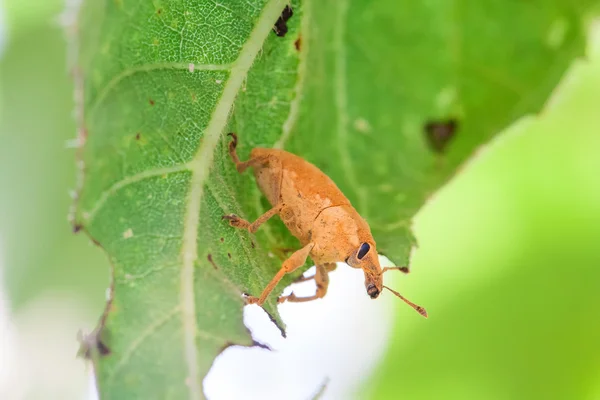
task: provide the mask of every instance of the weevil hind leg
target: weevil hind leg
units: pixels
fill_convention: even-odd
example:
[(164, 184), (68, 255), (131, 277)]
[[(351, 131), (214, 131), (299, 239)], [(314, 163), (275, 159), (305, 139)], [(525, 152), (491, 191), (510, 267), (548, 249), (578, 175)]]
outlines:
[(224, 215), (222, 219), (228, 220), (230, 225), (236, 228), (241, 229), (247, 229), (251, 233), (256, 232), (258, 228), (272, 217), (280, 212), (283, 206), (281, 203), (276, 206), (272, 208), (259, 217), (252, 223), (240, 217), (235, 214)]
[[(294, 281), (293, 283), (300, 283), (316, 279), (317, 273), (314, 275), (306, 277), (305, 276), (301, 276)], [(337, 267), (337, 263), (327, 263), (323, 265), (327, 273), (334, 271)]]
[(290, 302), (306, 302), (322, 298), (326, 295), (329, 283), (329, 278), (328, 273), (336, 269), (336, 263), (329, 263), (325, 264), (316, 266), (316, 272), (314, 276), (306, 278), (305, 280), (297, 281), (295, 282), (301, 282), (309, 280), (314, 279), (317, 287), (315, 295), (311, 296), (303, 297), (297, 297), (293, 292), (289, 295), (280, 297), (278, 300), (279, 304), (287, 301)]
[(265, 288), (259, 298), (251, 296), (246, 297), (246, 302), (249, 304), (254, 304), (263, 305), (269, 295), (285, 275), (294, 271), (304, 265), (308, 256), (314, 245), (314, 243), (310, 243), (293, 253), (288, 259), (284, 261), (281, 268)]

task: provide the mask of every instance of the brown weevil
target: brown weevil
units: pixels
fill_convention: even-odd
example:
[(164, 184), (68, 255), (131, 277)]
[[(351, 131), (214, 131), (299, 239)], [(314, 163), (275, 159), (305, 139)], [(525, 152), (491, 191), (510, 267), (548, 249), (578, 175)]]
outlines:
[(428, 317), (425, 309), (411, 302), (395, 291), (383, 285), (383, 273), (389, 270), (409, 271), (404, 267), (391, 267), (381, 268), (376, 249), (376, 245), (367, 222), (362, 218), (342, 192), (329, 177), (314, 165), (295, 155), (282, 150), (263, 148), (254, 148), (251, 152), (250, 159), (244, 162), (240, 161), (236, 153), (237, 137), (234, 133), (230, 133), (233, 139), (229, 144), (229, 153), (239, 173), (243, 173), (247, 168), (252, 166), (259, 188), (273, 207), (251, 223), (233, 214), (222, 216), (234, 227), (248, 230), (251, 234), (270, 218), (278, 214), (288, 229), (301, 243), (302, 247), (284, 261), (280, 270), (265, 288), (260, 297), (248, 296), (247, 303), (262, 305), (270, 293), (284, 276), (303, 266), (309, 254), (316, 265), (316, 274), (312, 277), (300, 278), (299, 282), (314, 279), (317, 286), (316, 294), (308, 297), (296, 297), (293, 292), (288, 296), (281, 296), (278, 301), (303, 302), (325, 297), (329, 282), (328, 273), (336, 268), (336, 262), (346, 262), (350, 267), (363, 269), (365, 277), (365, 287), (368, 295), (373, 299), (377, 298), (384, 287), (396, 295), (422, 315)]

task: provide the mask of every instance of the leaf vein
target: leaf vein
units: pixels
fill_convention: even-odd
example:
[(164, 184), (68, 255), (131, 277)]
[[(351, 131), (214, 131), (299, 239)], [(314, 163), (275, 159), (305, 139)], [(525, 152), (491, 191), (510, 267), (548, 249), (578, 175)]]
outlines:
[(247, 41), (242, 48), (238, 57), (231, 67), (230, 75), (226, 82), (221, 96), (217, 103), (203, 136), (200, 147), (190, 164), (192, 173), (188, 195), (184, 224), (184, 233), (181, 254), (182, 267), (180, 277), (180, 293), (184, 338), (184, 355), (188, 371), (189, 393), (189, 398), (195, 400), (203, 397), (198, 366), (197, 322), (195, 306), (194, 275), (194, 267), (198, 254), (198, 232), (200, 211), (204, 186), (209, 176), (210, 167), (213, 163), (214, 153), (221, 135), (227, 124), (234, 102), (251, 66), (262, 47), (263, 43), (286, 4), (287, 0), (271, 0), (264, 7)]
[(92, 115), (98, 107), (112, 90), (123, 80), (128, 77), (138, 73), (147, 72), (158, 70), (166, 70), (170, 69), (181, 70), (189, 70), (191, 65), (193, 65), (193, 71), (230, 71), (232, 67), (232, 64), (196, 64), (188, 62), (162, 62), (164, 63), (147, 64), (131, 67), (124, 70), (112, 78), (100, 92), (90, 107), (90, 115)]
[(151, 178), (189, 170), (187, 164), (180, 164), (174, 166), (154, 169), (145, 171), (139, 173), (125, 178), (115, 183), (101, 194), (98, 200), (89, 212), (83, 212), (84, 218), (86, 223), (90, 223), (94, 218), (97, 213), (110, 197), (122, 188), (134, 183)]
[(105, 385), (108, 387), (111, 385), (113, 377), (117, 376), (117, 373), (126, 363), (143, 342), (147, 339), (161, 327), (172, 319), (180, 310), (180, 305), (177, 305), (162, 317), (152, 323), (142, 330), (140, 335), (133, 341), (132, 341), (130, 346), (122, 352), (118, 362), (114, 366), (111, 371), (106, 373), (106, 381)]

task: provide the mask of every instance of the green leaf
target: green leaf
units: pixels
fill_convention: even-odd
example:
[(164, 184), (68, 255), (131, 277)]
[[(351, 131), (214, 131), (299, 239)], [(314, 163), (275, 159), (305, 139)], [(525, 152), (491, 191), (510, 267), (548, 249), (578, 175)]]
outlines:
[[(285, 147), (315, 163), (335, 180), (371, 225), (380, 251), (399, 264), (405, 264), (414, 241), (409, 220), (433, 192), (443, 184), (475, 149), (520, 115), (537, 111), (569, 61), (583, 50), (581, 19), (584, 3), (550, 2), (485, 5), (474, 2), (460, 4), (397, 2), (291, 2), (294, 14), (287, 23), (288, 33), (281, 38), (271, 30), (288, 1), (160, 1), (120, 0), (109, 2), (86, 2), (81, 14), (79, 94), (81, 102), (84, 177), (74, 220), (105, 250), (112, 264), (112, 295), (97, 332), (103, 354), (94, 356), (99, 389), (103, 398), (159, 397), (164, 398), (202, 398), (201, 381), (218, 353), (229, 344), (252, 345), (252, 340), (242, 322), (242, 291), (257, 295), (279, 268), (286, 249), (299, 247), (278, 221), (270, 221), (253, 237), (222, 222), (221, 215), (235, 212), (252, 221), (268, 208), (250, 174), (238, 175), (227, 155), (227, 131), (236, 131), (240, 138), (239, 157), (246, 159), (252, 147)], [(275, 292), (264, 308), (282, 325), (275, 308)], [(423, 127), (437, 125), (436, 140), (428, 140)], [(449, 142), (440, 137), (456, 127)], [(276, 293), (292, 280), (286, 279)]]

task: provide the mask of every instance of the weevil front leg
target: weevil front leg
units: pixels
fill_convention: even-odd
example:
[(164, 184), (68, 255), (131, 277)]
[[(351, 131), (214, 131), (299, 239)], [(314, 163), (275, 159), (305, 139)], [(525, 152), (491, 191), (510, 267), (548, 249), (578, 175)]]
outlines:
[(238, 157), (236, 149), (238, 140), (236, 133), (231, 133), (227, 134), (232, 137), (232, 141), (230, 142), (228, 147), (229, 153), (236, 167), (236, 169), (239, 173), (243, 173), (247, 168), (252, 167), (263, 166), (269, 163), (269, 157), (267, 156), (253, 158), (243, 162)]
[(237, 228), (242, 229), (247, 229), (251, 233), (255, 233), (260, 226), (267, 221), (272, 217), (280, 212), (284, 204), (280, 203), (266, 212), (251, 223), (248, 221), (241, 218), (235, 214), (231, 214), (222, 216), (222, 219), (228, 220), (230, 225)]
[(305, 302), (314, 300), (322, 298), (326, 295), (329, 283), (329, 278), (328, 273), (336, 269), (336, 263), (329, 263), (328, 264), (318, 265), (316, 267), (316, 274), (312, 277), (306, 278), (306, 280), (314, 279), (317, 287), (315, 295), (311, 296), (303, 297), (297, 297), (293, 292), (289, 295), (280, 297), (278, 300), (279, 303), (282, 303), (286, 301), (291, 302)]
[(314, 245), (314, 243), (310, 243), (293, 253), (288, 259), (284, 261), (281, 268), (275, 276), (264, 289), (260, 297), (248, 296), (246, 300), (248, 304), (257, 304), (262, 306), (271, 292), (285, 275), (294, 271), (304, 265), (308, 256)]

